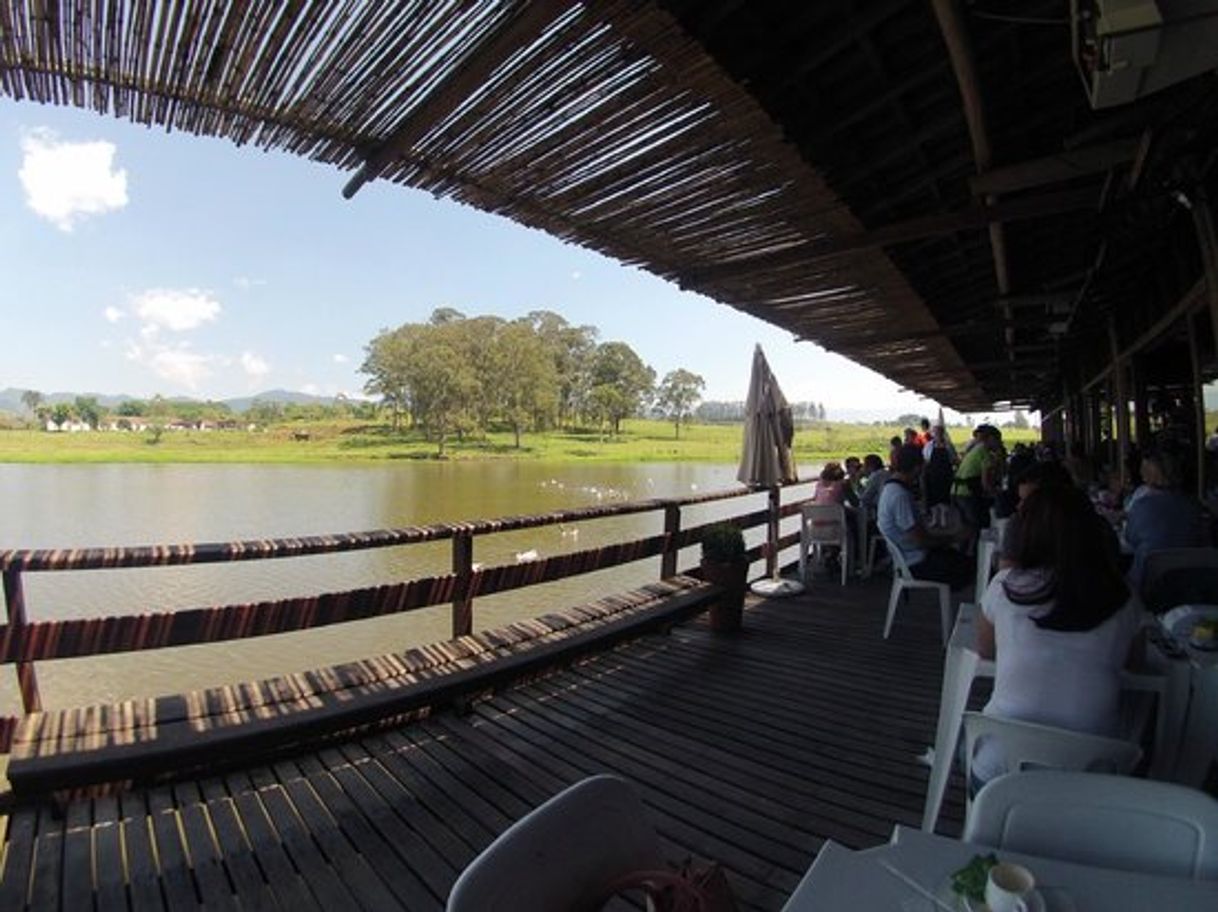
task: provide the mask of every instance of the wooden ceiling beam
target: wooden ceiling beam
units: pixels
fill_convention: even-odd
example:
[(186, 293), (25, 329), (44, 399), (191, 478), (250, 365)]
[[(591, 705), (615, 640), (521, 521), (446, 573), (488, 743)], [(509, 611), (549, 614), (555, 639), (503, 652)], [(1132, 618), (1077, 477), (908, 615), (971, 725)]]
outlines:
[(1064, 181), (1105, 171), (1133, 161), (1138, 151), (1140, 140), (1136, 137), (1098, 145), (1069, 150), (1049, 156), (989, 170), (968, 179), (973, 196), (982, 196), (1012, 192)]
[(775, 269), (790, 265), (807, 265), (830, 258), (962, 231), (984, 229), (993, 224), (1037, 218), (1096, 207), (1096, 193), (1091, 188), (1029, 197), (911, 219), (852, 235), (794, 246), (777, 252), (732, 260), (686, 272), (684, 284), (691, 285), (737, 276), (744, 272)]

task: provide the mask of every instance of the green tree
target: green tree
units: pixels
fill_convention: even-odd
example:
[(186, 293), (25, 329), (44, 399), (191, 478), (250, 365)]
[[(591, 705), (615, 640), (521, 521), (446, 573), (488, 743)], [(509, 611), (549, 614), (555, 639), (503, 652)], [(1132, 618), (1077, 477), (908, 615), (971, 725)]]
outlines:
[[(532, 311), (524, 318), (530, 323), (554, 362), (558, 387), (555, 420), (560, 425), (570, 421), (580, 410), (590, 388), (590, 362), (597, 345), (598, 330), (591, 326), (572, 326), (561, 316), (550, 311)], [(551, 416), (541, 416), (543, 420)]]
[(148, 405), (144, 401), (136, 399), (129, 399), (121, 402), (116, 409), (116, 414), (123, 417), (141, 417), (147, 413)]
[(462, 432), (470, 426), (469, 405), (479, 390), (478, 380), (471, 366), (461, 357), (461, 352), (442, 326), (431, 328), (436, 332), (420, 334), (410, 360), (407, 377), (415, 417), (430, 438), (438, 443), (438, 455), (443, 456), (449, 434)]
[(57, 428), (61, 428), (67, 421), (71, 419), (73, 414), (71, 406), (64, 402), (53, 405), (51, 412), (51, 421), (55, 424)]
[(20, 397), (23, 404), (30, 413), (36, 414), (39, 407), (45, 398), (42, 393), (34, 390), (25, 390)]
[(677, 369), (666, 374), (660, 384), (657, 394), (657, 403), (666, 416), (673, 420), (678, 440), (681, 424), (688, 419), (701, 397), (701, 393), (705, 388), (705, 381), (701, 376), (684, 369)]
[(655, 372), (641, 360), (629, 345), (621, 342), (599, 344), (592, 357), (590, 375), (594, 411), (599, 419), (609, 423), (614, 434), (619, 434), (621, 420), (640, 411), (651, 397), (655, 381)]
[(96, 397), (86, 396), (76, 396), (74, 406), (74, 410), (81, 420), (93, 429), (97, 428), (101, 419), (102, 412)]
[(528, 321), (516, 321), (502, 327), (497, 335), (495, 363), (501, 372), (497, 383), (494, 388), (500, 401), (503, 418), (513, 430), (516, 448), (520, 449), (522, 429), (530, 422), (538, 423), (542, 416), (553, 411), (557, 403), (559, 388), (559, 377), (556, 363), (542, 338)]
[(394, 432), (400, 430), (401, 416), (410, 406), (407, 378), (412, 340), (411, 326), (402, 326), (395, 330), (384, 329), (365, 347), (366, 357), (359, 370), (370, 377), (363, 388), (366, 393), (380, 397), (383, 404), (391, 409), (391, 427)]

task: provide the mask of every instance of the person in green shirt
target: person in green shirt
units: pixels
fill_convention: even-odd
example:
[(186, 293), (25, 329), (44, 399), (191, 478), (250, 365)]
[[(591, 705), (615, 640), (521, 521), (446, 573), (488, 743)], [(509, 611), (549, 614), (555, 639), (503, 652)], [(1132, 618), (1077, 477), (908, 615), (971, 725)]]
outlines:
[(952, 489), (952, 499), (967, 524), (976, 529), (988, 527), (990, 491), (988, 487), (994, 477), (993, 462), (1001, 446), (1001, 439), (996, 428), (982, 424), (974, 431), (976, 442), (966, 453), (956, 471)]

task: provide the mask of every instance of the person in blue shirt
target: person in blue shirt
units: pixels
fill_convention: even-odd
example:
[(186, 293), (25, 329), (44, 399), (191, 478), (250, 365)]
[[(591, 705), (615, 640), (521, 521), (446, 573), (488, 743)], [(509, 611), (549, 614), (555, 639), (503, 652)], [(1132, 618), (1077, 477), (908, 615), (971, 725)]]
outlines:
[(1128, 509), (1123, 536), (1134, 557), (1128, 580), (1136, 592), (1140, 589), (1146, 557), (1153, 551), (1174, 548), (1203, 547), (1211, 543), (1203, 509), (1198, 501), (1177, 489), (1178, 477), (1174, 460), (1165, 453), (1149, 453), (1142, 459), (1141, 472), (1144, 484), (1139, 488)]
[(880, 494), (877, 523), (882, 535), (899, 549), (915, 578), (948, 583), (957, 590), (972, 580), (974, 573), (973, 560), (951, 546), (958, 536), (928, 529), (919, 512), (914, 492), (917, 486), (924, 462), (921, 448), (915, 445), (905, 445), (897, 452), (895, 469)]

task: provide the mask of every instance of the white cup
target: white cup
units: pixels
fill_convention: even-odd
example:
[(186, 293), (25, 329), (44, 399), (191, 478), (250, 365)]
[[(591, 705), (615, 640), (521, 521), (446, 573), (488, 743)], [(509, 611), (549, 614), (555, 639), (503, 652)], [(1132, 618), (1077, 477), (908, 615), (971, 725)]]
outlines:
[(1028, 907), (1026, 898), (1035, 887), (1035, 878), (1027, 868), (1016, 864), (1001, 863), (990, 869), (985, 890), (986, 903), (991, 912), (1027, 912)]

